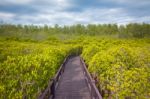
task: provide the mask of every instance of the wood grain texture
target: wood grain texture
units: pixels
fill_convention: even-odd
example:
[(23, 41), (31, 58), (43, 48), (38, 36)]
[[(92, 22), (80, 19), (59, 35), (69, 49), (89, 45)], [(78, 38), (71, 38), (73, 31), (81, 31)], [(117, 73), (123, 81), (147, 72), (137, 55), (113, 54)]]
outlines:
[(82, 65), (80, 61), (80, 57), (78, 56), (76, 57), (70, 58), (66, 64), (65, 66), (65, 70), (59, 82), (58, 86), (56, 90), (55, 97), (54, 99), (91, 99), (89, 88), (85, 79), (85, 77), (83, 73), (83, 70)]

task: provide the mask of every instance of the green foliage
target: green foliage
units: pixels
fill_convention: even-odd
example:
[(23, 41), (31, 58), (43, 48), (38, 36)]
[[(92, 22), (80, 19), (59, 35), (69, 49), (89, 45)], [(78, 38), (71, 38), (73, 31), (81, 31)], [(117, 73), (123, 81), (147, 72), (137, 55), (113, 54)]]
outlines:
[[(85, 60), (89, 66), (88, 68), (91, 73), (97, 76), (99, 80), (98, 84), (99, 88), (99, 90), (105, 92), (105, 96), (103, 97), (110, 97), (115, 99), (132, 98), (145, 99), (149, 97), (150, 87), (150, 78), (149, 80), (150, 74), (150, 67), (149, 69), (150, 55), (149, 53), (150, 49), (150, 43), (146, 42), (142, 40), (121, 40), (111, 39), (113, 40), (104, 39), (103, 41), (99, 41), (91, 42), (93, 43), (85, 46), (89, 46), (89, 48), (87, 48), (83, 49), (83, 51), (82, 55)], [(96, 45), (97, 44), (100, 46), (93, 47), (91, 47)], [(92, 52), (94, 53), (92, 56)]]
[(10, 99), (14, 99), (18, 98), (20, 99), (24, 97), (33, 99), (37, 98), (40, 93), (46, 88), (49, 82), (49, 79), (53, 78), (64, 59), (67, 55), (76, 53), (80, 53), (80, 48), (79, 46), (75, 46), (69, 45), (71, 44), (66, 45), (55, 40), (51, 40), (54, 44), (52, 45), (48, 44), (48, 40), (47, 42), (40, 43), (28, 42), (21, 42), (10, 40), (12, 41), (1, 41), (0, 44), (1, 47), (0, 50), (0, 97), (2, 99), (6, 99), (4, 98)]
[[(71, 26), (67, 26), (61, 27), (59, 25), (55, 25), (55, 27), (43, 26), (25, 25), (21, 25), (1, 24), (0, 27), (0, 98), (5, 99), (20, 99), (26, 97), (30, 99), (34, 99), (48, 86), (49, 79), (53, 78), (59, 67), (62, 62), (67, 55), (77, 55), (81, 54), (88, 66), (89, 71), (92, 75), (97, 76), (98, 80), (97, 86), (100, 91), (104, 93), (104, 98), (122, 99), (126, 98), (130, 98), (145, 99), (150, 97), (150, 45), (150, 39), (145, 39), (150, 37), (150, 24), (132, 24), (134, 23), (123, 26), (118, 26), (115, 24), (108, 24), (98, 25), (90, 24), (86, 26), (79, 24)], [(120, 38), (129, 38), (127, 39), (120, 39), (116, 38), (117, 36)]]
[(42, 26), (26, 25), (20, 25), (4, 24), (0, 24), (0, 36), (8, 38), (23, 39), (29, 39), (41, 41), (47, 39), (53, 35), (61, 36), (63, 37), (59, 39), (63, 39), (65, 34), (70, 36), (75, 35), (82, 35), (99, 36), (106, 36), (122, 38), (145, 38), (143, 37), (149, 38), (150, 36), (150, 24), (144, 24), (146, 23), (141, 24), (135, 23), (129, 23), (131, 24), (123, 25), (119, 26), (115, 24), (97, 24), (99, 25), (93, 24), (88, 24), (87, 26), (80, 24), (78, 24), (70, 26), (60, 26), (56, 24), (54, 27), (51, 27), (46, 25)]

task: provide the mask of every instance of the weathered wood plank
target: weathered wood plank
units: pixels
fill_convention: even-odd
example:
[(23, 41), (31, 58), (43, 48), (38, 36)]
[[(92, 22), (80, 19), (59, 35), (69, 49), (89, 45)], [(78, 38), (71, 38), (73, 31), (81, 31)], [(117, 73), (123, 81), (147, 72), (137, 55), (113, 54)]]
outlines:
[(72, 57), (74, 58), (69, 59), (65, 66), (65, 70), (60, 80), (57, 88), (55, 94), (55, 98), (53, 99), (91, 99), (90, 92), (89, 88), (85, 79), (85, 75), (83, 74), (83, 70), (82, 65), (80, 59), (80, 57), (78, 56), (76, 57)]

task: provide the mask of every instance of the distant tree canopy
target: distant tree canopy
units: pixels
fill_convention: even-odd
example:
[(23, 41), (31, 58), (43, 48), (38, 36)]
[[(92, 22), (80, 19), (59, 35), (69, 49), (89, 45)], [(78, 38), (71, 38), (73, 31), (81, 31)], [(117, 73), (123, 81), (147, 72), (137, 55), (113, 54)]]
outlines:
[(3, 37), (9, 37), (26, 38), (40, 39), (44, 39), (46, 38), (52, 34), (59, 35), (59, 34), (76, 35), (83, 35), (100, 36), (105, 35), (107, 36), (114, 35), (120, 38), (132, 38), (130, 37), (139, 38), (150, 37), (150, 24), (142, 23), (143, 24), (136, 23), (132, 23), (125, 25), (121, 25), (119, 26), (115, 24), (91, 24), (85, 25), (79, 24), (68, 26), (59, 26), (57, 23), (56, 25), (52, 27), (53, 26), (44, 25), (44, 26), (26, 25), (19, 25), (7, 24), (1, 23), (0, 26), (0, 36)]

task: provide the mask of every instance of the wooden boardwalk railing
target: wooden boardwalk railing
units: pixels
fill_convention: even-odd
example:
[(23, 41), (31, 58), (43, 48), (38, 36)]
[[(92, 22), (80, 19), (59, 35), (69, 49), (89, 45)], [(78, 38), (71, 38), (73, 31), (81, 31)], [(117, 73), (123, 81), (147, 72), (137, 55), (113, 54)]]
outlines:
[(90, 75), (83, 60), (83, 59), (78, 56), (78, 57), (73, 58), (69, 57), (65, 58), (64, 62), (63, 63), (59, 69), (55, 77), (50, 82), (48, 86), (45, 90), (38, 98), (41, 99), (102, 99), (102, 98), (95, 84), (95, 82)]
[(82, 64), (83, 68), (83, 73), (84, 71), (85, 77), (88, 79), (86, 79), (89, 86), (90, 91), (92, 98), (93, 99), (102, 99), (102, 97), (99, 92), (95, 84), (95, 80), (93, 80), (90, 74), (87, 69), (85, 64), (82, 58), (80, 58), (80, 60)]
[(55, 95), (55, 91), (58, 85), (58, 82), (61, 77), (63, 72), (64, 72), (65, 65), (68, 59), (69, 59), (69, 55), (68, 58), (67, 56), (61, 65), (58, 71), (53, 79), (50, 79), (48, 86), (42, 94), (39, 94), (41, 95), (37, 98), (40, 99), (53, 99), (53, 98)]

